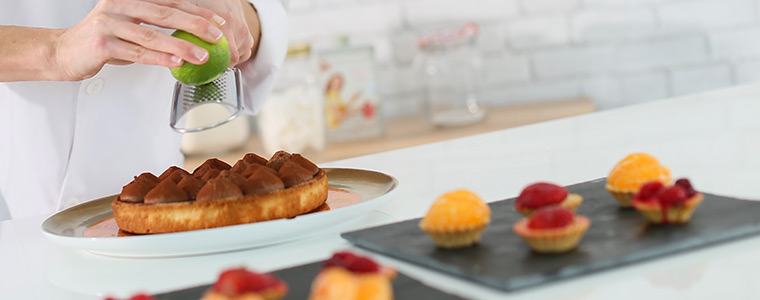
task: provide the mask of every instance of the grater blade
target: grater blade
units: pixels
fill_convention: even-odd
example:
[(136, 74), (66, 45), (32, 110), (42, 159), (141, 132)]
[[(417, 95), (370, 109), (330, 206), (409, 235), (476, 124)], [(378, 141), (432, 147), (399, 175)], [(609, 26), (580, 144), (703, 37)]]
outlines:
[[(240, 70), (236, 68), (228, 68), (222, 76), (208, 84), (197, 86), (187, 85), (177, 82), (174, 89), (170, 119), (170, 126), (176, 131), (180, 133), (196, 132), (213, 128), (226, 123), (236, 118), (242, 111), (242, 87)], [(222, 106), (224, 113), (215, 113), (211, 119), (207, 118), (198, 124), (188, 124), (188, 113), (193, 110), (199, 107), (213, 105)]]

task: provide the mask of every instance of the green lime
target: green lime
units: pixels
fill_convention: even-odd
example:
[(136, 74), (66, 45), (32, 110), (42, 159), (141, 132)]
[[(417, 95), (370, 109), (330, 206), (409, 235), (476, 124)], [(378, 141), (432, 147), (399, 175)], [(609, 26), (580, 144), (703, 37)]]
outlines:
[(209, 52), (209, 57), (205, 64), (197, 65), (185, 61), (180, 67), (174, 68), (170, 68), (172, 75), (179, 81), (185, 84), (194, 86), (206, 84), (220, 77), (226, 70), (230, 63), (231, 57), (227, 40), (224, 36), (216, 43), (212, 44), (204, 41), (192, 34), (181, 30), (176, 30), (172, 36), (191, 42), (204, 48)]

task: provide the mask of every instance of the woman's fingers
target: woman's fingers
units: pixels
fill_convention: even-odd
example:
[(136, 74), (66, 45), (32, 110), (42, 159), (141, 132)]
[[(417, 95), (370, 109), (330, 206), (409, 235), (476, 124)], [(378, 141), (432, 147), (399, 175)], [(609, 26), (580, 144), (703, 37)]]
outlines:
[[(145, 1), (119, 0), (102, 0), (99, 4), (103, 6), (103, 9), (109, 12), (135, 19), (141, 22), (166, 28), (174, 28), (189, 32), (210, 43), (216, 43), (221, 37), (223, 32), (219, 29), (218, 24), (214, 24), (209, 20), (213, 20), (214, 13), (198, 7), (197, 9), (189, 8), (191, 4), (183, 2), (168, 1), (169, 5), (177, 6), (177, 7), (167, 6)], [(195, 10), (207, 17), (186, 12), (178, 6), (188, 10)], [(150, 0), (153, 1), (166, 1), (168, 0)]]
[(206, 8), (200, 7), (196, 5), (190, 3), (183, 0), (142, 0), (156, 4), (170, 7), (178, 9), (191, 14), (200, 16), (206, 19), (211, 20), (219, 27), (223, 26), (226, 22), (226, 20), (212, 11)]
[(237, 42), (235, 36), (232, 31), (232, 27), (230, 26), (226, 26), (221, 29), (224, 31), (224, 35), (226, 36), (229, 48), (231, 60), (230, 62), (230, 66), (232, 66), (236, 65), (238, 60), (239, 60), (239, 51)]
[(238, 61), (241, 62), (247, 61), (252, 55), (252, 49), (248, 49), (247, 51), (241, 53), (240, 57)]
[(151, 50), (175, 55), (174, 61), (176, 62), (173, 67), (181, 65), (182, 60), (195, 64), (201, 64), (206, 62), (208, 58), (208, 52), (203, 48), (187, 41), (173, 37), (155, 29), (125, 21), (120, 21), (112, 24), (111, 31), (115, 36), (121, 39), (138, 45)]
[(131, 43), (116, 38), (106, 39), (104, 47), (108, 54), (113, 59), (127, 61), (150, 65), (159, 65), (167, 67), (177, 67), (178, 63), (177, 58), (170, 54), (165, 53), (148, 49), (144, 47)]

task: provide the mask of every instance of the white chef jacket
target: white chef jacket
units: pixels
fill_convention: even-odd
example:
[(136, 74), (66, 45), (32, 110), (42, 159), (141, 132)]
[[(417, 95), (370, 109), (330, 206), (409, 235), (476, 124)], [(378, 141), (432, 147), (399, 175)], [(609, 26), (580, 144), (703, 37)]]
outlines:
[[(181, 135), (169, 127), (170, 104), (175, 81), (167, 67), (134, 64), (125, 66), (106, 65), (95, 77), (79, 82), (24, 82), (0, 83), (0, 192), (13, 218), (52, 213), (75, 204), (119, 193), (121, 188), (142, 172), (151, 172), (158, 175), (171, 165), (182, 166), (183, 156), (179, 150)], [(251, 0), (258, 12), (262, 31), (257, 58), (239, 66), (242, 70), (246, 112), (255, 113), (271, 89), (286, 52), (287, 34), (287, 20), (284, 5), (276, 0)], [(52, 28), (67, 28), (76, 24), (93, 8), (97, 1), (36, 0), (32, 1), (0, 0), (0, 24)]]

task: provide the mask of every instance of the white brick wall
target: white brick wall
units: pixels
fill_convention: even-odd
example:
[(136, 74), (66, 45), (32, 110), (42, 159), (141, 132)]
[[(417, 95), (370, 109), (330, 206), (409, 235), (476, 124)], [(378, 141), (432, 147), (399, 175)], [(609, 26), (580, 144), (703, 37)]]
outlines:
[(567, 17), (561, 14), (553, 14), (551, 15), (520, 18), (516, 18), (507, 25), (508, 36), (507, 37), (508, 42), (513, 48), (522, 49), (536, 47), (567, 44), (569, 41), (569, 30)]
[(335, 9), (320, 9), (309, 12), (291, 12), (289, 20), (289, 39), (293, 41), (303, 41), (321, 38), (333, 38), (337, 35), (387, 32), (398, 26), (401, 22), (401, 11), (399, 5), (394, 3), (373, 3), (362, 5), (353, 4)]
[(491, 105), (501, 106), (521, 103), (533, 101), (540, 101), (555, 100), (570, 99), (579, 97), (580, 93), (578, 84), (574, 81), (559, 81), (555, 82), (526, 83), (526, 84), (504, 86), (486, 90), (482, 94), (482, 99)]
[(702, 36), (687, 36), (685, 37), (676, 37), (668, 39), (635, 43), (619, 46), (614, 69), (619, 70), (634, 70), (649, 69), (667, 66), (675, 66), (679, 64), (697, 63), (703, 61), (707, 58), (707, 43)]
[(494, 55), (486, 56), (483, 59), (483, 65), (482, 69), (483, 73), (482, 80), (484, 89), (495, 87), (503, 84), (518, 83), (527, 83), (531, 79), (529, 63), (526, 57), (522, 56), (515, 56), (508, 53), (502, 53)]
[(735, 69), (736, 79), (737, 83), (748, 83), (758, 81), (760, 80), (760, 61), (751, 61), (753, 62), (741, 63), (738, 64)]
[(695, 27), (707, 29), (740, 25), (746, 25), (755, 22), (755, 0), (699, 0), (695, 1), (688, 1), (668, 3), (664, 3), (656, 8), (659, 16), (661, 24), (666, 27)]
[(618, 107), (623, 105), (621, 86), (619, 81), (609, 76), (597, 77), (591, 78), (581, 83), (581, 96), (596, 100), (596, 105), (597, 109), (605, 109)]
[(732, 74), (731, 70), (727, 64), (720, 64), (722, 65), (704, 66), (676, 70), (672, 72), (671, 86), (673, 94), (687, 94), (710, 90), (727, 86), (732, 83)]
[(730, 58), (755, 57), (760, 56), (760, 26), (754, 25), (756, 26), (751, 27), (719, 32), (709, 35), (709, 39), (713, 57), (720, 58)]
[(580, 0), (521, 0), (520, 4), (523, 7), (523, 11), (529, 14), (536, 13), (550, 12), (561, 11), (568, 11), (577, 8), (580, 4)]
[(472, 1), (450, 0), (419, 0), (415, 1), (401, 1), (407, 22), (411, 24), (421, 24), (433, 22), (471, 20), (506, 20), (518, 14), (519, 10), (516, 0), (484, 0)]
[(608, 46), (593, 46), (591, 47), (569, 48), (537, 52), (533, 55), (534, 65), (537, 77), (543, 79), (576, 75), (590, 75), (596, 72), (601, 72), (614, 67), (616, 63), (615, 58), (616, 53), (614, 47)]
[(583, 5), (584, 7), (593, 8), (603, 7), (606, 8), (610, 7), (617, 8), (630, 8), (645, 7), (649, 7), (657, 3), (662, 2), (673, 1), (671, 0), (582, 0)]
[(481, 28), (476, 47), (482, 54), (482, 99), (492, 105), (505, 105), (533, 101), (543, 101), (584, 96), (593, 99), (599, 109), (611, 108), (753, 81), (760, 80), (760, 0), (406, 0), (290, 0), (290, 40), (294, 42), (310, 42), (317, 49), (334, 46), (337, 36), (349, 36), (352, 45), (373, 45), (378, 65), (378, 78), (384, 103), (384, 113), (389, 116), (419, 113), (422, 106), (421, 84), (412, 62), (419, 53), (413, 28), (433, 22), (457, 21), (476, 21)]
[(589, 42), (607, 40), (627, 40), (645, 37), (653, 35), (656, 29), (656, 21), (654, 13), (651, 9), (645, 8), (639, 8), (637, 9), (624, 10), (616, 9), (591, 9), (578, 12), (572, 18), (572, 23), (573, 37), (575, 42)]
[(649, 73), (633, 75), (628, 75), (620, 77), (621, 99), (624, 105), (656, 100), (669, 96), (668, 85), (668, 77), (663, 73), (658, 72), (656, 73)]

